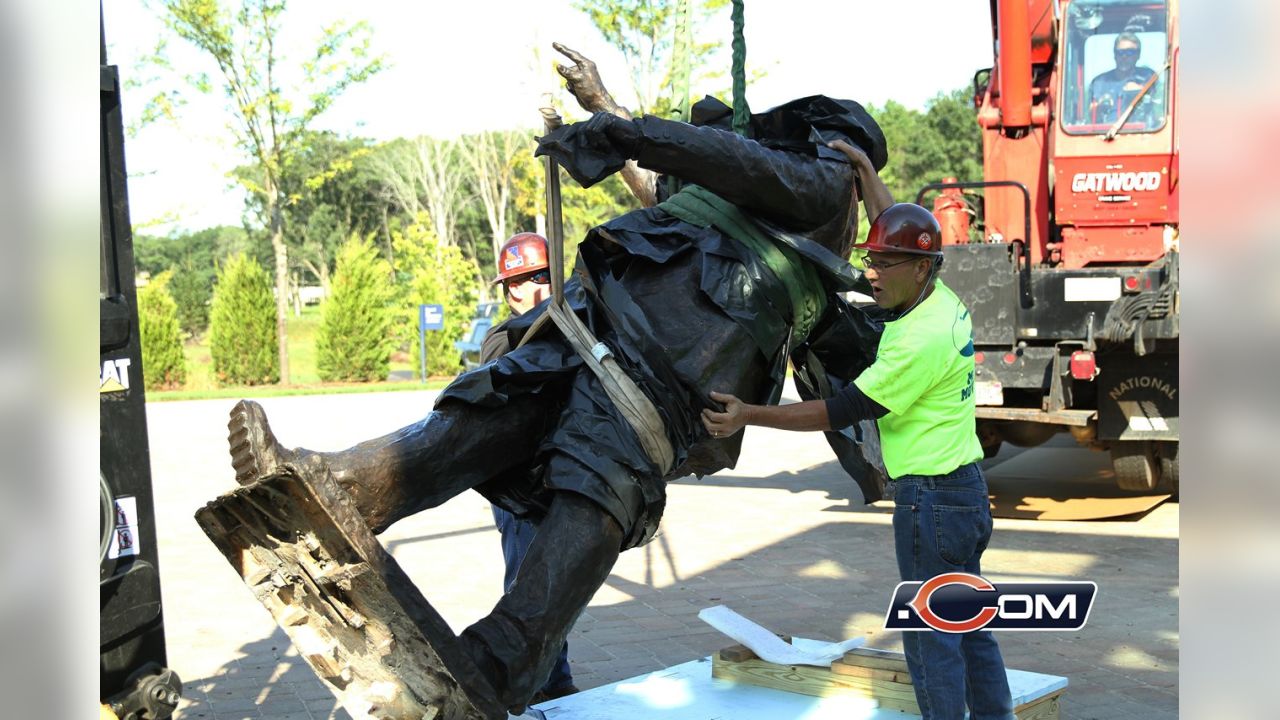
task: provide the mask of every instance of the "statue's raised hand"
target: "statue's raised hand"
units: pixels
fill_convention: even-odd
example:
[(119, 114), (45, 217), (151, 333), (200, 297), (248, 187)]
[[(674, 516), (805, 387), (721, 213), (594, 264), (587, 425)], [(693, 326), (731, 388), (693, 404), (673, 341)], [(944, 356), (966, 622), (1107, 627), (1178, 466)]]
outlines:
[(574, 62), (572, 66), (557, 64), (556, 68), (560, 75), (565, 78), (567, 88), (575, 97), (583, 109), (593, 113), (598, 112), (615, 112), (616, 105), (600, 79), (595, 63), (579, 53), (559, 43), (553, 43), (553, 48)]

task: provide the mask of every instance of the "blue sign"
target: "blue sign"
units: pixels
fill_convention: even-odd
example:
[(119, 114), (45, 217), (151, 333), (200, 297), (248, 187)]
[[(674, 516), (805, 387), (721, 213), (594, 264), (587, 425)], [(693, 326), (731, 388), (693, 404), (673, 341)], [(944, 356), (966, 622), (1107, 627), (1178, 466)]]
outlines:
[(440, 304), (420, 304), (419, 308), (420, 330), (440, 330), (444, 328), (444, 317), (443, 306)]

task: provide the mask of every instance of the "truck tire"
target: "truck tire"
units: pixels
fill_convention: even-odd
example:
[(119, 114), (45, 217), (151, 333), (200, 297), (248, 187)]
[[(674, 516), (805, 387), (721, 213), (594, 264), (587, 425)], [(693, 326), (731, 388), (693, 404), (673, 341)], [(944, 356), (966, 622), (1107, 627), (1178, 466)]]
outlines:
[(1160, 464), (1148, 443), (1139, 441), (1119, 441), (1112, 444), (1110, 450), (1116, 482), (1121, 489), (1134, 492), (1150, 492), (1156, 489), (1160, 479)]
[(1176, 499), (1179, 494), (1179, 463), (1178, 459), (1179, 443), (1175, 442), (1162, 443), (1160, 450), (1160, 489), (1171, 494)]

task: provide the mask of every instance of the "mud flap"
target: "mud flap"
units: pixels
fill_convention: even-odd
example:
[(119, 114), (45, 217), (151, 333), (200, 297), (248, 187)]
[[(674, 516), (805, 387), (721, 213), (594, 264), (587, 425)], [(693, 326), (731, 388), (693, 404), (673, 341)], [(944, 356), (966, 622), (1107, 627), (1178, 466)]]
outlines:
[(302, 657), (354, 718), (421, 718), (425, 720), (495, 720), (508, 717), (487, 680), (483, 678), (451, 629), (377, 540), (349, 498), (328, 472), (308, 472), (306, 480), (289, 468), (218, 497), (195, 514), (198, 523), (289, 637)]
[(1109, 358), (1098, 377), (1098, 437), (1103, 440), (1140, 441), (1177, 441), (1179, 437), (1179, 385), (1178, 356), (1171, 352), (1161, 352), (1140, 358), (1126, 353)]

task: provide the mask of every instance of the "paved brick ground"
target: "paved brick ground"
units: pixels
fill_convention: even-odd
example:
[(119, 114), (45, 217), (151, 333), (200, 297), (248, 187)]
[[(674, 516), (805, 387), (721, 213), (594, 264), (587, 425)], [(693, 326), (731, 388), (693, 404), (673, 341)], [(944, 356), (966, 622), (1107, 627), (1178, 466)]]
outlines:
[[(663, 532), (652, 544), (626, 553), (570, 636), (571, 659), (577, 683), (585, 689), (709, 654), (730, 642), (695, 618), (699, 608), (723, 603), (779, 632), (830, 640), (866, 634), (872, 646), (900, 648), (897, 635), (879, 629), (896, 577), (888, 507), (859, 505), (857, 489), (835, 464), (820, 436), (750, 429), (740, 467), (702, 480), (689, 479), (671, 484)], [(179, 718), (348, 718), (191, 519), (195, 509), (233, 486), (225, 448), (225, 419), (231, 400), (152, 404), (148, 407), (170, 665), (186, 682)], [(1100, 592), (1086, 630), (1075, 634), (1039, 633), (1001, 634), (1000, 639), (1009, 666), (1069, 677), (1064, 718), (1177, 718), (1178, 618), (1178, 506), (1167, 503), (1139, 519), (1067, 523), (999, 519), (983, 573), (995, 581), (1019, 579), (1094, 579)], [(485, 500), (469, 492), (442, 506), (401, 522), (382, 536), (384, 543), (456, 631), (486, 614), (499, 595), (502, 571), (498, 541)], [(433, 394), (416, 392), (270, 399), (263, 403), (284, 443), (334, 450), (417, 419), (430, 407)], [(1094, 461), (1086, 450), (1076, 450), (1082, 469)]]

